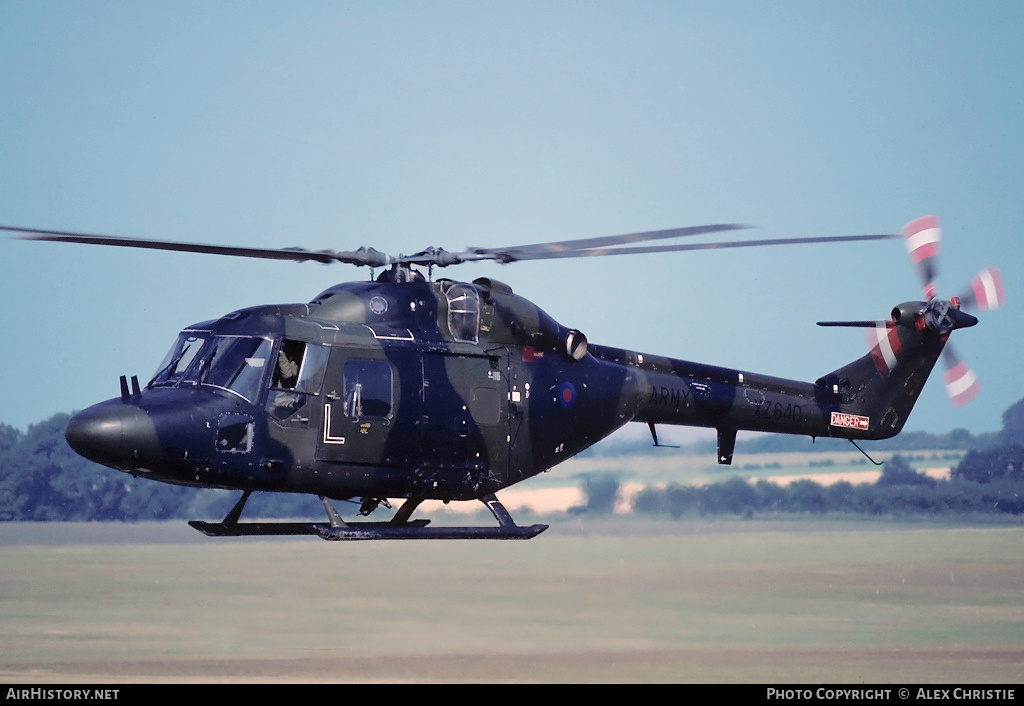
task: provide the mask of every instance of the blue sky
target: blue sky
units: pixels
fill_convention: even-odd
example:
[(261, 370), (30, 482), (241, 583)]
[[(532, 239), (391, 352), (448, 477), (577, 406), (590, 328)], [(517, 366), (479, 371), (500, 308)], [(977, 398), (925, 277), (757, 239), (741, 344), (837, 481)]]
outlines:
[[(1017, 296), (1024, 269), (1021, 252), (1024, 5), (1018, 2), (260, 2), (0, 2), (0, 223), (141, 237), (280, 247), (352, 249), (364, 244), (392, 253), (523, 243), (720, 222), (750, 222), (765, 238), (895, 232), (913, 218), (935, 212), (944, 222), (938, 293), (951, 297), (987, 264), (1002, 268), (1009, 304), (953, 338), (957, 349), (980, 376), (983, 391), (967, 408), (952, 409), (937, 370), (907, 426), (913, 430), (1000, 429), (1002, 410), (1024, 396), (1019, 364), (1024, 324)], [(902, 242), (890, 242), (464, 266), (436, 273), (459, 278), (496, 277), (596, 342), (809, 381), (866, 352), (863, 331), (817, 328), (817, 320), (883, 318), (896, 303), (921, 297)], [(368, 276), (359, 269), (20, 241), (0, 236), (0, 291), (5, 338), (0, 357), (4, 394), (0, 420), (19, 427), (117, 395), (120, 374), (149, 378), (181, 327), (249, 305), (307, 300), (333, 283)]]

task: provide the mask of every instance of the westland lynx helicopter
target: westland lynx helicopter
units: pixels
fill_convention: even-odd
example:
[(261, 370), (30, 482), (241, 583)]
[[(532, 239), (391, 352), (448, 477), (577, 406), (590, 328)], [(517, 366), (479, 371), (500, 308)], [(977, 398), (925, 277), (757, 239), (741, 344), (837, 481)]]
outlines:
[[(657, 445), (656, 424), (685, 425), (717, 429), (719, 464), (731, 464), (738, 429), (856, 440), (889, 438), (900, 432), (939, 355), (945, 357), (947, 390), (958, 406), (978, 393), (977, 379), (946, 343), (952, 331), (978, 323), (965, 309), (990, 310), (1004, 302), (1002, 280), (995, 267), (982, 271), (959, 298), (937, 299), (934, 283), (940, 239), (938, 218), (924, 217), (909, 224), (902, 233), (927, 299), (898, 304), (885, 321), (820, 322), (821, 326), (867, 327), (870, 347), (867, 355), (807, 383), (589, 343), (584, 333), (564, 326), (498, 280), (479, 278), (470, 283), (431, 278), (433, 268), (484, 260), (499, 262), (896, 238), (899, 234), (637, 246), (644, 242), (735, 230), (744, 226), (716, 225), (460, 252), (432, 248), (414, 255), (393, 257), (369, 248), (346, 252), (213, 246), (0, 226), (21, 238), (387, 268), (374, 279), (333, 285), (307, 303), (251, 307), (183, 329), (146, 387), (120, 377), (120, 396), (74, 414), (66, 428), (67, 443), (84, 458), (134, 475), (173, 484), (241, 490), (240, 500), (220, 523), (190, 521), (194, 528), (213, 536), (312, 534), (328, 539), (532, 538), (547, 525), (518, 526), (494, 494), (572, 457), (631, 421), (647, 424)], [(239, 522), (245, 503), (255, 490), (319, 495), (327, 512), (328, 522)], [(413, 519), (414, 509), (427, 500), (481, 500), (497, 518), (497, 527), (428, 527), (429, 520)], [(396, 497), (406, 499), (388, 522), (347, 522), (340, 517), (329, 500), (357, 500), (364, 517)]]

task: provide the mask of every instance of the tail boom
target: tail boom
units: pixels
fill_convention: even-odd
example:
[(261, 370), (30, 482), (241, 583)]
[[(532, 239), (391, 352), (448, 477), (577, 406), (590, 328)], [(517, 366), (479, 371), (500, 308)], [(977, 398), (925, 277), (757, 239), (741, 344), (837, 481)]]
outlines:
[(913, 326), (899, 325), (887, 330), (885, 351), (873, 347), (868, 354), (810, 383), (593, 345), (590, 350), (596, 357), (628, 366), (635, 377), (642, 400), (632, 421), (638, 422), (716, 428), (719, 438), (719, 463), (730, 463), (736, 431), (741, 430), (851, 439), (885, 439), (900, 433), (949, 336)]

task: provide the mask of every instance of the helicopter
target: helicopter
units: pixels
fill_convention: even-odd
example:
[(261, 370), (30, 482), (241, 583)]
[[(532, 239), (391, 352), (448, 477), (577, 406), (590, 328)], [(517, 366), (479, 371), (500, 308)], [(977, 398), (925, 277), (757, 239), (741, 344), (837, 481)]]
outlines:
[[(967, 310), (992, 310), (1006, 301), (999, 270), (985, 268), (959, 297), (937, 298), (935, 286), (940, 239), (939, 218), (926, 215), (893, 234), (652, 244), (648, 243), (743, 229), (743, 224), (719, 224), (456, 252), (432, 247), (415, 254), (393, 256), (365, 246), (353, 251), (257, 248), (154, 240), (0, 225), (18, 238), (303, 262), (342, 263), (371, 268), (370, 279), (333, 285), (306, 303), (253, 306), (184, 328), (145, 387), (134, 377), (120, 376), (120, 395), (73, 414), (64, 433), (70, 448), (88, 460), (144, 478), (179, 485), (242, 491), (239, 499), (221, 522), (189, 521), (190, 526), (210, 536), (312, 535), (331, 540), (420, 539), (529, 539), (549, 528), (545, 524), (518, 526), (495, 493), (554, 467), (631, 422), (645, 423), (658, 447), (657, 425), (683, 425), (716, 429), (718, 464), (731, 464), (738, 430), (860, 440), (886, 439), (900, 433), (937, 359), (944, 358), (946, 388), (956, 406), (966, 403), (980, 389), (975, 375), (946, 343), (952, 331), (979, 323)], [(563, 325), (504, 283), (488, 277), (467, 282), (433, 277), (433, 269), (481, 261), (511, 262), (726, 248), (903, 239), (926, 298), (897, 304), (883, 321), (820, 321), (818, 325), (867, 328), (869, 353), (808, 383), (591, 343), (583, 332)], [(247, 499), (256, 491), (313, 494), (323, 501), (327, 522), (240, 521)], [(498, 525), (439, 527), (412, 515), (425, 500), (483, 502)], [(405, 499), (389, 521), (345, 521), (330, 501), (355, 501), (364, 517), (395, 499)]]

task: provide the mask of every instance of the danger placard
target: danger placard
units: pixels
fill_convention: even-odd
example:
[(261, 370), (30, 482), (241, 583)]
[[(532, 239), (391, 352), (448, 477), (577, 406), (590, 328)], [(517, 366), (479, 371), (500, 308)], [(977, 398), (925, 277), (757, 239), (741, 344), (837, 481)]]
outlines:
[(868, 430), (870, 421), (868, 417), (838, 412), (831, 412), (831, 426), (855, 429), (864, 431)]

